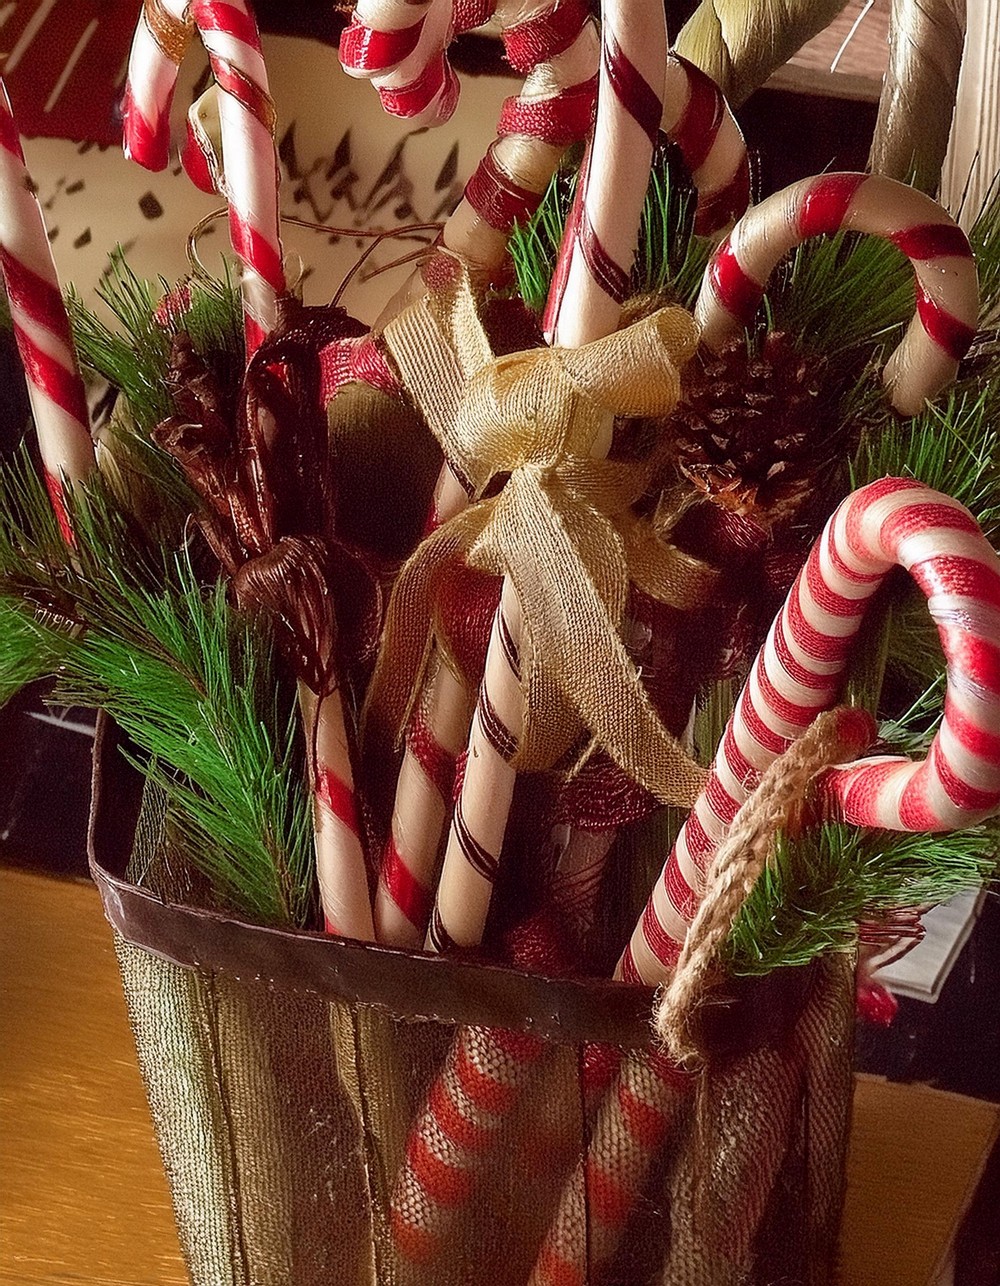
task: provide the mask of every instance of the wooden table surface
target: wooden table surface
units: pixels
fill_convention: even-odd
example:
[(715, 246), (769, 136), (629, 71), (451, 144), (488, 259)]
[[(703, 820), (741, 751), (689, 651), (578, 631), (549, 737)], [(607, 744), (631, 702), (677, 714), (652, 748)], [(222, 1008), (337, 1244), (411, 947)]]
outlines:
[[(121, 996), (110, 935), (93, 886), (0, 867), (0, 1285), (13, 1286), (182, 1286), (186, 1279)], [(995, 1106), (924, 1088), (892, 1085), (864, 1076), (857, 1083), (844, 1236), (842, 1286), (925, 1286), (976, 1183), (1000, 1113)]]

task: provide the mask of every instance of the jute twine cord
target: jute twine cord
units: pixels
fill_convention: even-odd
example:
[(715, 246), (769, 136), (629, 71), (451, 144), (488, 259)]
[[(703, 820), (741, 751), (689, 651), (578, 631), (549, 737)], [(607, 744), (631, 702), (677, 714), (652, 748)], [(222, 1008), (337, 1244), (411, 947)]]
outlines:
[(673, 977), (658, 993), (654, 1019), (656, 1032), (670, 1056), (681, 1066), (699, 1066), (706, 1056), (697, 1032), (697, 1014), (720, 980), (719, 955), (743, 904), (770, 857), (778, 833), (798, 826), (811, 783), (827, 769), (858, 753), (858, 711), (841, 707), (824, 713), (765, 772), (757, 788), (740, 809), (708, 872), (706, 894), (690, 927)]

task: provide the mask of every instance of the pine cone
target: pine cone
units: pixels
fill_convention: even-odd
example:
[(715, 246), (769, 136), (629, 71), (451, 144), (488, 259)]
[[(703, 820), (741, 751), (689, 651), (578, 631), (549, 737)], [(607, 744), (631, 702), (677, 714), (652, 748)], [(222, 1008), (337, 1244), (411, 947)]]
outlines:
[(676, 447), (675, 467), (700, 494), (724, 510), (767, 528), (791, 516), (811, 490), (830, 453), (830, 435), (824, 426), (820, 394), (825, 360), (797, 352), (786, 333), (773, 331), (766, 336), (759, 355), (749, 355), (743, 336), (731, 340), (717, 355), (701, 351), (685, 368), (681, 401), (671, 418)]

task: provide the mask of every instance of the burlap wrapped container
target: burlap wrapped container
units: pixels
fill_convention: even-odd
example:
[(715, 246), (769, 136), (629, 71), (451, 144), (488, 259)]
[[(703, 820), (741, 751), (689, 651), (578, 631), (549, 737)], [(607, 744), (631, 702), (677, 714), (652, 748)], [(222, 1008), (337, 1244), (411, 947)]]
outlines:
[[(158, 812), (120, 752), (117, 731), (105, 722), (97, 745), (90, 845), (92, 869), (115, 933), (126, 998), (191, 1280), (197, 1286), (518, 1286), (528, 1280), (560, 1202), (576, 1230), (578, 1272), (558, 1280), (591, 1284), (697, 1286), (827, 1282), (835, 1259), (851, 1086), (852, 977), (848, 960), (838, 957), (749, 986), (723, 1014), (708, 1069), (675, 1090), (674, 1118), (610, 1262), (589, 1252), (596, 1217), (607, 1218), (607, 1197), (578, 1165), (591, 1139), (603, 1096), (586, 1092), (585, 1067), (593, 1051), (616, 1047), (641, 1078), (648, 1056), (652, 992), (611, 982), (555, 980), (305, 934), (270, 930), (161, 900), (128, 879), (156, 853)], [(416, 1118), (457, 1034), (462, 1027), (541, 1038), (542, 1050), (479, 1157), (462, 1200), (448, 1194), (439, 1254), (415, 1257), (392, 1230), (391, 1197)], [(622, 1153), (636, 1142), (623, 1128)]]

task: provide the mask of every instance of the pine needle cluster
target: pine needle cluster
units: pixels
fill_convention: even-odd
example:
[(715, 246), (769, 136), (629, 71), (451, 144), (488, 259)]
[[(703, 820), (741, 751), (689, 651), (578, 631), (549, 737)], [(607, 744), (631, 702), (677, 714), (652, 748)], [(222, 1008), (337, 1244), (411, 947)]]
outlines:
[(0, 469), (0, 698), (7, 699), (24, 681), (55, 674), (54, 702), (107, 710), (133, 741), (139, 766), (165, 795), (171, 839), (179, 848), (178, 857), (206, 876), (218, 905), (249, 915), (265, 924), (304, 925), (311, 922), (315, 904), (310, 808), (303, 784), (304, 754), (295, 711), (295, 693), (262, 623), (238, 616), (220, 585), (202, 586), (186, 550), (172, 553), (152, 545), (101, 480), (76, 488), (68, 504), (77, 544), (71, 556), (58, 531), (44, 487), (27, 453)]

